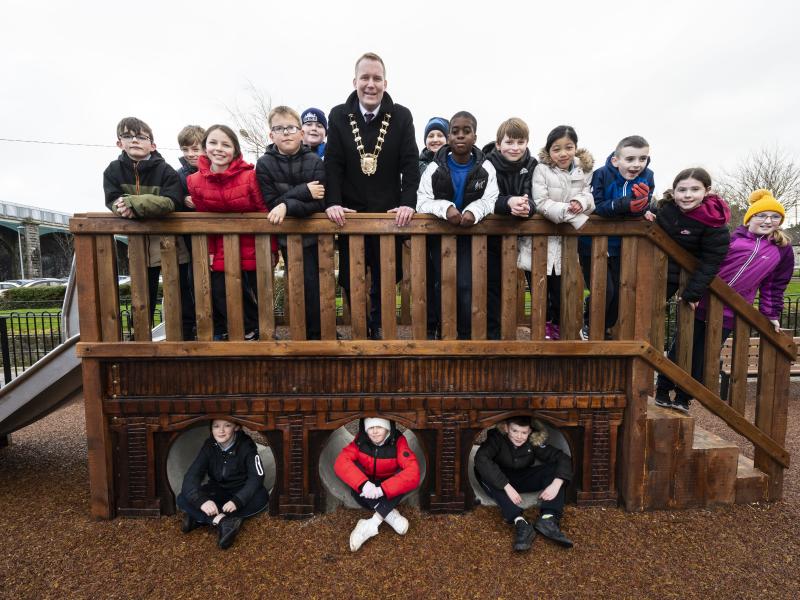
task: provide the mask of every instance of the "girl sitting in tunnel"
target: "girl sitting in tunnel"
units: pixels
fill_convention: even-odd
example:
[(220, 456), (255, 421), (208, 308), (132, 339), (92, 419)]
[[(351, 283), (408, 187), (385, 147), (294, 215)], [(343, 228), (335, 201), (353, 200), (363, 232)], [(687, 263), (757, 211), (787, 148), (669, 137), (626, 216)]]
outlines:
[(341, 451), (334, 464), (334, 470), (337, 476), (351, 488), (352, 495), (360, 505), (375, 512), (370, 519), (360, 519), (351, 533), (349, 542), (351, 551), (356, 552), (366, 540), (377, 535), (379, 526), (385, 521), (400, 535), (404, 535), (409, 528), (408, 520), (400, 514), (396, 507), (405, 495), (417, 488), (420, 480), (420, 470), (416, 456), (403, 435), (398, 431), (394, 422), (384, 418), (372, 417), (360, 419), (358, 432), (354, 440)]

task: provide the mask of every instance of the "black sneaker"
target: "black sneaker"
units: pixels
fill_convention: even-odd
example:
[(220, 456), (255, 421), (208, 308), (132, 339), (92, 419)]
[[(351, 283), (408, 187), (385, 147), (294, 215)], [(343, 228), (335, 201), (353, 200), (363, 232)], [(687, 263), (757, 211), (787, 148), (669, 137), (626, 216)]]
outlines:
[(231, 517), (229, 516), (222, 519), (218, 524), (218, 547), (221, 549), (228, 549), (233, 543), (242, 523), (242, 519), (238, 517)]
[(689, 414), (689, 407), (690, 401), (687, 399), (680, 399), (676, 398), (672, 404), (671, 408), (679, 411), (685, 414)]
[(514, 551), (526, 551), (530, 549), (536, 534), (533, 526), (523, 519), (521, 519), (515, 522), (515, 530)]
[(255, 341), (259, 339), (259, 329), (255, 329), (246, 333), (245, 333), (244, 337), (245, 341)]
[(562, 546), (569, 548), (573, 547), (573, 543), (560, 529), (558, 521), (555, 517), (545, 518), (540, 517), (535, 524), (535, 530), (544, 536), (552, 540)]
[(580, 333), (580, 338), (583, 340), (589, 340), (589, 325), (585, 325), (581, 328)]
[(668, 392), (666, 393), (662, 393), (657, 391), (655, 398), (655, 405), (665, 408), (673, 408), (673, 403), (670, 397)]
[(368, 338), (371, 340), (382, 340), (382, 328), (371, 328), (368, 333)]
[(187, 513), (184, 516), (182, 521), (181, 530), (184, 534), (188, 533), (200, 526), (200, 523)]

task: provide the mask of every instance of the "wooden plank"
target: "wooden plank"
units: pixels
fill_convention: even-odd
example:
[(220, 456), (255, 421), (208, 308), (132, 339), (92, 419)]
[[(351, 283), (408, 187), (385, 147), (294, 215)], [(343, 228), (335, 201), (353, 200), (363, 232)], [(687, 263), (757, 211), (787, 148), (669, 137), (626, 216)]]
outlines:
[[(101, 366), (99, 361), (84, 359), (82, 363), (83, 394), (84, 402), (90, 495), (90, 515), (96, 519), (109, 519), (114, 517), (115, 509), (114, 505), (112, 448), (111, 437), (106, 416), (103, 409)], [(77, 247), (80, 238), (75, 238)], [(85, 335), (81, 330), (81, 336)]]
[(736, 317), (734, 324), (732, 358), (728, 399), (731, 407), (741, 415), (745, 414), (747, 390), (748, 355), (750, 339), (750, 326), (744, 319)]
[(516, 268), (516, 322), (517, 326), (527, 326), (527, 322), (525, 310), (525, 298), (527, 287), (527, 282), (522, 270)]
[(99, 236), (96, 240), (97, 274), (97, 286), (103, 292), (99, 295), (100, 321), (103, 341), (114, 342), (121, 340), (121, 327), (119, 311), (118, 278), (117, 273), (115, 240), (113, 236)]
[(634, 277), (636, 282), (633, 339), (651, 341), (653, 321), (652, 317), (654, 285), (655, 274), (652, 266), (654, 259), (653, 253), (654, 245), (647, 240), (637, 240), (635, 271)]
[(580, 339), (580, 333), (583, 323), (582, 315), (583, 299), (583, 280), (578, 257), (578, 236), (562, 236), (561, 292), (560, 340), (575, 340)]
[(396, 272), (397, 258), (395, 252), (395, 236), (383, 234), (380, 238), (380, 246), (381, 320), (384, 340), (397, 338), (397, 329), (396, 302), (397, 295)]
[(426, 281), (427, 275), (426, 236), (414, 234), (411, 238), (411, 306), (412, 338), (418, 340), (425, 340), (427, 336), (427, 298)]
[(719, 396), (720, 386), (720, 352), (723, 322), (723, 304), (714, 294), (709, 294), (706, 315), (706, 327), (704, 357), (704, 385), (715, 394)]
[[(630, 363), (628, 378), (627, 393), (628, 402), (625, 408), (622, 432), (622, 451), (619, 459), (621, 463), (619, 471), (620, 475), (619, 489), (626, 511), (642, 511), (645, 507), (645, 478), (646, 474), (645, 461), (647, 414), (647, 400), (652, 380), (652, 366), (640, 359), (632, 359)], [(588, 345), (601, 342), (583, 342)], [(616, 342), (622, 344), (626, 342)]]
[[(677, 365), (687, 373), (691, 374), (691, 364), (693, 348), (693, 334), (694, 328), (695, 312), (687, 302), (680, 300), (677, 303), (677, 310), (678, 314), (677, 319)], [(690, 277), (689, 273), (685, 270), (681, 270), (679, 291), (685, 289)], [(686, 379), (683, 375), (679, 380)]]
[(301, 235), (287, 235), (287, 248), (288, 262), (286, 270), (288, 274), (287, 289), (288, 293), (286, 297), (291, 310), (291, 315), (289, 324), (290, 335), (293, 340), (306, 340), (306, 317), (304, 293), (304, 268), (302, 239)]
[(350, 286), (350, 303), (351, 317), (352, 339), (363, 339), (367, 338), (366, 323), (367, 291), (365, 273), (364, 237), (360, 235), (348, 236), (349, 250)]
[(488, 253), (486, 236), (473, 236), (471, 240), (472, 293), (471, 300), (471, 340), (485, 340), (487, 336), (487, 259)]
[[(274, 338), (275, 332), (274, 293), (274, 274), (271, 244), (271, 235), (256, 235), (255, 240), (257, 284), (259, 332), (259, 340), (269, 340)], [(333, 267), (330, 272), (333, 277)]]
[(402, 278), (399, 285), (401, 301), (400, 324), (408, 326), (412, 324), (411, 315), (411, 252), (410, 241), (405, 241), (402, 245)]
[(619, 303), (619, 313), (616, 339), (633, 339), (635, 329), (636, 309), (636, 289), (637, 238), (630, 236), (622, 237), (620, 262)]
[(450, 235), (442, 235), (441, 241), (441, 340), (453, 340), (457, 338), (457, 305), (456, 301), (457, 291), (456, 270), (457, 266), (457, 249), (456, 236)]
[(547, 318), (547, 251), (548, 241), (547, 236), (533, 236), (532, 240), (531, 277), (531, 340), (543, 340), (545, 336), (545, 326)]
[(225, 284), (226, 311), (228, 340), (244, 340), (243, 302), (242, 293), (240, 249), (239, 235), (224, 235), (223, 240), (225, 271), (224, 270)]
[(319, 272), (320, 290), (320, 316), (321, 340), (336, 340), (336, 287), (334, 263), (335, 259), (335, 250), (334, 239), (332, 235), (320, 235), (318, 239)]
[(516, 304), (517, 270), (516, 266), (517, 252), (517, 235), (504, 235), (502, 239), (501, 264), (501, 339), (506, 340), (516, 339)]
[[(759, 456), (759, 449), (776, 461), (785, 467), (789, 466), (789, 453), (767, 433), (757, 426), (751, 423), (698, 382), (690, 377), (686, 377), (679, 367), (647, 343), (645, 350), (644, 358), (659, 371), (672, 380), (681, 382), (681, 387), (689, 394), (701, 403), (704, 407), (727, 423), (733, 430), (745, 437), (756, 446), (756, 456)], [(764, 417), (765, 422), (771, 422), (771, 415), (769, 419)]]
[(181, 295), (176, 241), (174, 236), (161, 236), (160, 243), (161, 263), (163, 286), (162, 319), (165, 323), (166, 339), (170, 341), (179, 341), (183, 339)]
[(208, 246), (207, 236), (203, 234), (193, 234), (191, 238), (192, 242), (192, 261), (195, 302), (195, 310), (197, 334), (197, 339), (203, 341), (211, 341), (213, 337), (213, 323), (211, 299), (211, 289)]
[(590, 282), (590, 291), (591, 295), (589, 321), (589, 340), (604, 340), (606, 327), (605, 321), (607, 285), (608, 255), (608, 238), (604, 236), (592, 237), (592, 250)]
[[(760, 345), (758, 383), (757, 388), (755, 421), (758, 428), (780, 444), (785, 443), (789, 370), (789, 360), (782, 356), (779, 358), (775, 348), (763, 339)], [(768, 500), (773, 501), (781, 499), (783, 484), (783, 465), (779, 464), (764, 448), (754, 447), (754, 466), (769, 476), (767, 487)]]
[(76, 271), (76, 282), (79, 298), (78, 308), (79, 312), (81, 339), (86, 342), (96, 342), (102, 340), (99, 318), (99, 294), (97, 286), (97, 265), (95, 253), (95, 237), (86, 235), (76, 235), (74, 240)]
[(437, 357), (486, 355), (491, 356), (546, 356), (569, 357), (624, 357), (639, 356), (647, 350), (647, 345), (637, 341), (623, 342), (599, 342), (565, 341), (556, 345), (546, 341), (515, 340), (502, 344), (491, 341), (460, 341), (395, 340), (383, 341), (353, 340), (296, 342), (289, 340), (274, 340), (256, 344), (242, 341), (223, 344), (212, 342), (170, 342), (148, 343), (129, 342), (111, 343), (78, 343), (76, 351), (78, 356), (89, 358), (108, 359), (131, 358), (185, 358), (189, 356), (225, 357), (292, 356), (433, 356)]
[(146, 244), (147, 240), (146, 236), (137, 235), (128, 237), (128, 250), (131, 296), (131, 317), (134, 328), (134, 340), (139, 341), (150, 341), (152, 337), (152, 329), (153, 325), (150, 319), (148, 272)]
[(653, 286), (652, 335), (652, 345), (656, 348), (664, 348), (665, 344), (666, 300), (668, 259), (667, 255), (658, 247), (654, 245), (653, 250), (653, 267), (654, 277)]

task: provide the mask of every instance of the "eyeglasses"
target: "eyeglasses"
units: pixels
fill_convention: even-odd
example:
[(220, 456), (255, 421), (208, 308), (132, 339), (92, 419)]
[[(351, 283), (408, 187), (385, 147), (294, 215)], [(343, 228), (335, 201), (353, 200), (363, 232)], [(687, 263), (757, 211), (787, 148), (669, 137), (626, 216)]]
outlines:
[(779, 215), (760, 214), (756, 214), (751, 218), (758, 221), (780, 221), (782, 217)]
[(300, 127), (294, 125), (289, 126), (275, 126), (271, 127), (271, 132), (275, 134), (292, 135), (300, 131)]
[(141, 142), (149, 142), (151, 138), (149, 136), (142, 134), (132, 135), (134, 134), (125, 134), (120, 136), (120, 139), (124, 141), (129, 142), (135, 139)]

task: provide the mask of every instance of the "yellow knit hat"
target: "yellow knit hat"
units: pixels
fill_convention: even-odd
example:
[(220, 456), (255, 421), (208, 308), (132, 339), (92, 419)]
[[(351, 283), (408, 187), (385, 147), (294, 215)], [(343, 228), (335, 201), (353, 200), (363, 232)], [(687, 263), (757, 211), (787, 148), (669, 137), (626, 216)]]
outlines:
[(758, 189), (751, 193), (749, 197), (749, 202), (750, 206), (747, 211), (744, 217), (743, 223), (747, 225), (751, 217), (760, 212), (772, 211), (781, 214), (781, 225), (785, 217), (785, 212), (784, 207), (780, 204), (769, 190), (765, 189)]

